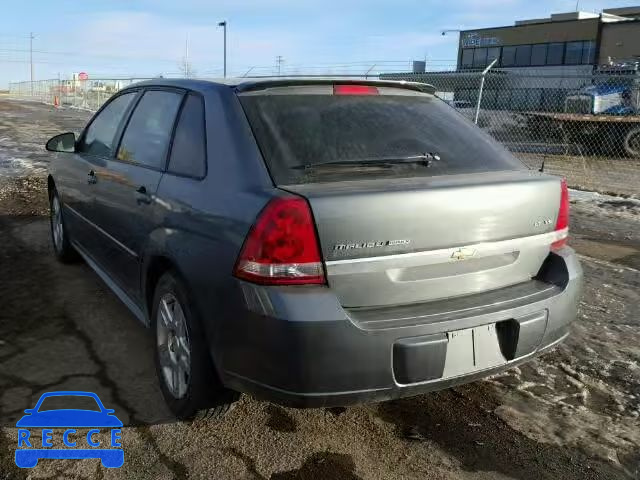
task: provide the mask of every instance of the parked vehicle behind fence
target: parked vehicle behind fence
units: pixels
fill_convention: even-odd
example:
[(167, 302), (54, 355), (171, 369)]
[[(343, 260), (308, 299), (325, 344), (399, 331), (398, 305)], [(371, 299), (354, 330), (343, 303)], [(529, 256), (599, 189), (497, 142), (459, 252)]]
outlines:
[(81, 256), (155, 336), (157, 372), (164, 397), (175, 415), (188, 418), (203, 410), (210, 415), (222, 415), (240, 391), (292, 406), (318, 407), (384, 400), (440, 389), (493, 374), (541, 353), (566, 338), (577, 307), (582, 274), (573, 250), (567, 246), (569, 202), (564, 180), (526, 168), (496, 142), (438, 98), (428, 85), (401, 82), (279, 78), (235, 81), (153, 80), (122, 89), (97, 113), (77, 140), (71, 132), (50, 139), (47, 150), (61, 152), (51, 162), (49, 185), (52, 239), (56, 256), (65, 263)]
[(566, 96), (563, 113), (528, 112), (532, 122), (532, 128), (544, 131), (559, 130), (567, 143), (578, 145), (585, 152), (596, 151), (615, 155), (623, 152), (628, 157), (640, 158), (640, 63), (634, 62), (599, 67), (596, 72), (592, 84)]

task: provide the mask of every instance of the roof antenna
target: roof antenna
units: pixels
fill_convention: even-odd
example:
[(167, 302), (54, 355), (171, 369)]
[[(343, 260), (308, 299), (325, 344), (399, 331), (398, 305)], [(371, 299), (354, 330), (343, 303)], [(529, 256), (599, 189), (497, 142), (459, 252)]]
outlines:
[(577, 0), (576, 3), (575, 11), (578, 12), (579, 10), (579, 6), (580, 0)]
[(544, 157), (541, 165), (541, 166), (538, 171), (540, 172), (544, 172), (545, 165), (545, 161)]

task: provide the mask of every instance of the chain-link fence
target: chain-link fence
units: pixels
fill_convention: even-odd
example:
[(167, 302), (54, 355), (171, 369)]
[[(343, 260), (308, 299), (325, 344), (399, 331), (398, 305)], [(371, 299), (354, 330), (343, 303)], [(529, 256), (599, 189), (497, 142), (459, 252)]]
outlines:
[(452, 72), (383, 74), (381, 78), (417, 81), (434, 85), (440, 97), (488, 132), (532, 168), (545, 165), (545, 171), (566, 176), (572, 186), (619, 194), (640, 196), (640, 72), (633, 68), (585, 76), (549, 75), (528, 75), (502, 71), (490, 71), (483, 77), (482, 72)]
[[(571, 186), (608, 193), (640, 196), (640, 72), (633, 70), (618, 70), (588, 76), (546, 75), (527, 75), (495, 70), (483, 76), (482, 72), (382, 73), (379, 78), (418, 81), (434, 85), (438, 96), (484, 129), (532, 168), (540, 168), (544, 162), (545, 171), (565, 176)], [(142, 79), (96, 79), (92, 80), (48, 80), (10, 84), (11, 97), (31, 99), (55, 105), (95, 110), (116, 91)]]
[(116, 92), (134, 83), (146, 79), (140, 78), (131, 78), (127, 79), (103, 79), (81, 80), (77, 79), (69, 80), (44, 80), (28, 82), (9, 83), (9, 95), (14, 98), (29, 99), (58, 106), (71, 107), (95, 111), (109, 98)]

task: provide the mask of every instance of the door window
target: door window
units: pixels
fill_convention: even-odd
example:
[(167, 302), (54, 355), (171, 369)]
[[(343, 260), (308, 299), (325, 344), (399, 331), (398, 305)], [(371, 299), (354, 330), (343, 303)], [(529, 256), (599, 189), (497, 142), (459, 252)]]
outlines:
[(204, 109), (202, 98), (196, 95), (190, 94), (187, 98), (179, 119), (172, 146), (168, 169), (170, 173), (198, 178), (204, 177), (205, 173), (206, 159)]
[(142, 165), (158, 169), (164, 169), (169, 142), (177, 112), (182, 99), (182, 94), (174, 92), (162, 91), (146, 91), (134, 111), (124, 133), (117, 155), (118, 160)]
[(115, 146), (114, 143), (116, 133), (125, 113), (138, 92), (131, 92), (119, 96), (112, 100), (94, 119), (87, 129), (83, 140), (79, 148), (80, 152), (98, 156), (109, 157), (113, 156)]

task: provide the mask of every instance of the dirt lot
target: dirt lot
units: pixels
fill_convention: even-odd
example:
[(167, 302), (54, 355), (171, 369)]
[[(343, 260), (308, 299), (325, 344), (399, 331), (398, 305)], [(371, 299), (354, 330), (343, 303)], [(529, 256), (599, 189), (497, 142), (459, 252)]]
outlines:
[[(581, 255), (585, 272), (585, 292), (571, 338), (552, 352), (500, 376), (437, 393), (385, 403), (341, 409), (294, 410), (244, 397), (224, 421), (174, 422), (162, 404), (152, 362), (152, 339), (85, 264), (63, 266), (54, 261), (49, 242), (43, 174), (46, 157), (40, 145), (54, 131), (78, 128), (87, 114), (0, 101), (0, 284), (0, 479), (27, 478), (209, 478), (280, 479), (307, 478), (563, 479), (640, 479), (640, 202), (573, 191), (572, 243)], [(95, 391), (127, 426), (122, 430), (126, 464), (120, 469), (103, 469), (98, 460), (42, 460), (34, 470), (19, 470), (13, 463), (17, 432), (13, 425), (43, 392), (62, 389)]]

